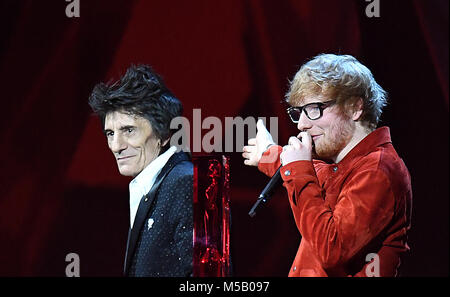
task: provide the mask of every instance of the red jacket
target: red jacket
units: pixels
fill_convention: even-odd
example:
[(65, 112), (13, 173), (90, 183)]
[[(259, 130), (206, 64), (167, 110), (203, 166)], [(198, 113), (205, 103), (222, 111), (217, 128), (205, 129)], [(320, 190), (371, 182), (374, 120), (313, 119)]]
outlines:
[[(392, 146), (388, 127), (383, 127), (374, 131), (366, 137), (356, 146), (337, 164), (330, 164), (320, 161), (296, 161), (283, 166), (280, 171), (282, 176), (296, 224), (302, 239), (288, 276), (366, 276), (366, 269), (371, 274), (375, 273), (374, 262), (371, 263), (369, 254), (374, 253), (378, 254), (379, 276), (396, 276), (401, 254), (409, 250), (407, 243), (407, 232), (410, 226), (412, 195), (410, 176), (405, 165)], [(279, 158), (281, 147), (273, 146), (264, 154), (257, 168), (271, 177), (281, 164)], [(270, 153), (279, 155), (275, 162), (263, 163)]]

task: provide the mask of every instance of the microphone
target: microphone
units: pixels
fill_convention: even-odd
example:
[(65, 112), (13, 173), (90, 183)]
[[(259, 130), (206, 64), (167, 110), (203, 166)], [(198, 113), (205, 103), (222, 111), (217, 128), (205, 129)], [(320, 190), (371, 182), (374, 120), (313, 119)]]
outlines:
[(280, 166), (270, 180), (259, 196), (256, 202), (251, 209), (249, 213), (248, 213), (250, 217), (254, 217), (256, 215), (256, 211), (257, 207), (262, 203), (260, 202), (266, 203), (268, 202), (275, 189), (282, 184), (282, 178), (280, 172), (280, 170), (282, 166)]
[[(256, 215), (256, 211), (257, 207), (262, 203), (260, 202), (267, 203), (276, 188), (282, 184), (282, 179), (280, 171), (283, 165), (280, 165), (280, 166), (270, 180), (259, 196), (256, 202), (248, 213), (250, 217), (254, 217)], [(297, 136), (297, 137), (301, 142), (302, 140), (301, 133), (306, 131), (301, 131)], [(312, 146), (314, 146), (314, 143), (312, 143)]]

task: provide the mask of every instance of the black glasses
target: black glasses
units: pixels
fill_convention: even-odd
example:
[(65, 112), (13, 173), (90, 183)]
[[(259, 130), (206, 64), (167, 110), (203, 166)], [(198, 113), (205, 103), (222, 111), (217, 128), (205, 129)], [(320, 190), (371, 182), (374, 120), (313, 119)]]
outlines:
[(318, 102), (310, 103), (300, 107), (295, 107), (295, 106), (287, 108), (287, 112), (292, 122), (297, 123), (299, 121), (302, 111), (304, 111), (306, 116), (311, 120), (316, 120), (322, 117), (323, 113), (323, 110), (335, 103), (335, 100), (329, 100), (331, 101), (323, 102)]

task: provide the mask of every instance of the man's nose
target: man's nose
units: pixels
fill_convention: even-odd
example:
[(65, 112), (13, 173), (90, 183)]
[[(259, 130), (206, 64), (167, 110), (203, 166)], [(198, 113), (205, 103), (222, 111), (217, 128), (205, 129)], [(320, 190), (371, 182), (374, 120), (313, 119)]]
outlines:
[(113, 137), (113, 138), (110, 143), (110, 148), (112, 152), (116, 154), (120, 154), (122, 151), (126, 149), (126, 143), (122, 137), (120, 135), (116, 134)]
[(304, 111), (302, 111), (300, 115), (299, 120), (297, 124), (297, 126), (298, 130), (303, 131), (305, 131), (311, 128), (312, 126), (311, 120), (307, 117)]

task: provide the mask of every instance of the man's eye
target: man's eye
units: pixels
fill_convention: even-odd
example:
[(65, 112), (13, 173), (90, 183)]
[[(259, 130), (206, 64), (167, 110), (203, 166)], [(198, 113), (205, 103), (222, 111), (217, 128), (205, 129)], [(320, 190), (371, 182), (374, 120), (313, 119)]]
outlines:
[(107, 137), (110, 137), (114, 135), (114, 132), (110, 131), (105, 133)]
[(127, 128), (127, 130), (125, 130), (129, 133), (131, 133), (135, 130), (132, 128)]

